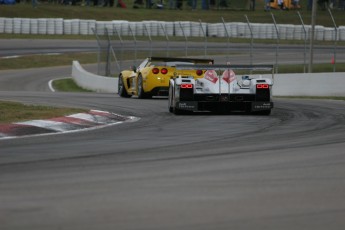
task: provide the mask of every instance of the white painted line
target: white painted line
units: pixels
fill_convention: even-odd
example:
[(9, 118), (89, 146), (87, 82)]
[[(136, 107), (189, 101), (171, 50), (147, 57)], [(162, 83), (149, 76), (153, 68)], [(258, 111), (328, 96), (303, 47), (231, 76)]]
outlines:
[(53, 84), (54, 78), (52, 81), (51, 79), (48, 83), (49, 88), (52, 92), (56, 92), (52, 84)]
[(18, 58), (21, 56), (15, 55), (11, 56), (0, 57), (3, 59), (9, 59)]
[(56, 92), (56, 91), (53, 86), (53, 82), (57, 80), (69, 79), (73, 79), (70, 77), (63, 77), (59, 78), (51, 79), (48, 83), (49, 88), (52, 92)]

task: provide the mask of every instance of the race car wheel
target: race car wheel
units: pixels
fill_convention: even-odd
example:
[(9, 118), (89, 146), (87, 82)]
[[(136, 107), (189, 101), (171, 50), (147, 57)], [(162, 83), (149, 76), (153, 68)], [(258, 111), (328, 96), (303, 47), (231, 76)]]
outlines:
[(150, 98), (150, 94), (149, 93), (145, 93), (143, 87), (143, 80), (141, 75), (139, 75), (138, 78), (137, 90), (138, 98), (141, 99)]
[(118, 92), (119, 96), (126, 98), (132, 97), (130, 96), (132, 95), (129, 95), (126, 91), (125, 86), (124, 88), (123, 77), (124, 76), (120, 75), (118, 81)]

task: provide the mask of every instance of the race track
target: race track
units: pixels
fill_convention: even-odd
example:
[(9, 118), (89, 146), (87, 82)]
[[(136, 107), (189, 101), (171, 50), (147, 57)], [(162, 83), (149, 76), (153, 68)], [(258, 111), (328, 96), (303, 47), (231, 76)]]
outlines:
[(340, 230), (345, 228), (345, 136), (345, 102), (329, 100), (275, 99), (275, 108), (270, 116), (226, 115), (196, 115), (176, 116), (168, 112), (166, 99), (140, 100), (134, 98), (126, 99), (110, 94), (78, 93), (51, 93), (47, 86), (49, 80), (66, 75), (71, 69), (66, 67), (57, 67), (19, 71), (0, 71), (0, 99), (33, 103), (99, 109), (139, 117), (139, 121), (86, 132), (47, 136), (0, 140), (0, 216), (1, 230), (26, 229), (65, 229), (78, 230), (95, 229), (138, 230), (210, 230), (249, 229), (280, 230), (285, 229)]

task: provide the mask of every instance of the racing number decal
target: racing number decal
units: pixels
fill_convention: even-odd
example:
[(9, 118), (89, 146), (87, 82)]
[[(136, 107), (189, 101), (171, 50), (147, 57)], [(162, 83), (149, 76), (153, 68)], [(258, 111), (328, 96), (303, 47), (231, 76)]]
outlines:
[(222, 76), (223, 80), (227, 82), (229, 84), (236, 79), (234, 71), (230, 69), (224, 71)]
[(212, 82), (212, 83), (216, 83), (218, 81), (218, 77), (216, 72), (214, 71), (216, 70), (207, 70), (205, 73), (204, 78)]

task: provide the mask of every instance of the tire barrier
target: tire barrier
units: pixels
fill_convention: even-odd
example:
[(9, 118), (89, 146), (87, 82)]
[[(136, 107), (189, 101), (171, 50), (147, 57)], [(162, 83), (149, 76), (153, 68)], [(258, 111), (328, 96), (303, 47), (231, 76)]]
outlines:
[[(108, 21), (83, 20), (77, 19), (67, 19), (57, 18), (53, 19), (41, 18), (37, 19), (19, 18), (2, 18), (0, 20), (0, 33), (13, 34), (20, 34), (63, 35), (93, 35), (93, 28), (100, 35), (104, 35), (106, 27), (110, 35), (121, 36), (155, 36), (198, 37), (219, 37), (242, 38), (251, 38), (250, 28), (247, 23), (239, 22), (217, 23), (205, 23), (186, 21), (165, 22), (159, 21), (148, 21), (132, 22), (120, 20)], [(279, 38), (283, 40), (301, 40), (308, 39), (312, 27), (306, 24), (305, 29), (300, 25), (282, 24), (278, 24)], [(315, 27), (315, 39), (321, 41), (336, 41), (334, 40), (345, 41), (345, 26), (339, 26), (336, 33), (335, 28), (325, 27), (319, 25)], [(277, 39), (277, 32), (273, 24), (265, 23), (251, 23), (250, 25), (253, 32), (253, 38), (258, 39)]]

